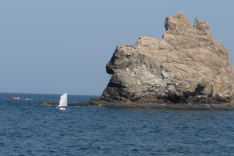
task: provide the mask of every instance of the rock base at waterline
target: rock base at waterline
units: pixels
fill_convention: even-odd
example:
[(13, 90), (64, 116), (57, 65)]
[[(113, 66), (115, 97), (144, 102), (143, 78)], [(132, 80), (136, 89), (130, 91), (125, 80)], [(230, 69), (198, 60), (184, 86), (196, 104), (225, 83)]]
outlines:
[[(41, 104), (43, 106), (58, 106), (59, 103), (56, 103), (49, 102)], [(68, 104), (68, 106), (72, 106), (72, 104)]]
[[(146, 104), (136, 103), (129, 104), (123, 103), (114, 103), (110, 102), (100, 101), (97, 99), (92, 99), (92, 100), (82, 103), (72, 104), (68, 104), (68, 106), (74, 106), (85, 107), (83, 106), (90, 107), (101, 107), (120, 108), (139, 108), (158, 109), (172, 109), (191, 110), (234, 110), (234, 104), (228, 103), (216, 103), (213, 101), (214, 103), (210, 102), (209, 104), (207, 103), (187, 103), (189, 104), (183, 103), (150, 103)], [(46, 103), (41, 105), (48, 106), (56, 106), (59, 104), (57, 103)]]

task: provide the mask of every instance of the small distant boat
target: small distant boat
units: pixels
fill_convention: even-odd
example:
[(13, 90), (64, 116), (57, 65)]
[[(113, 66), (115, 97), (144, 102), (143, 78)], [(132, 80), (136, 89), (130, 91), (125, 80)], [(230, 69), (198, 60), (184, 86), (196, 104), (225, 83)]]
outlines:
[(20, 97), (10, 97), (13, 99), (20, 99)]
[(66, 93), (64, 94), (60, 97), (60, 101), (58, 106), (56, 107), (59, 108), (61, 110), (66, 110), (66, 108), (60, 108), (63, 107), (67, 106), (67, 93)]

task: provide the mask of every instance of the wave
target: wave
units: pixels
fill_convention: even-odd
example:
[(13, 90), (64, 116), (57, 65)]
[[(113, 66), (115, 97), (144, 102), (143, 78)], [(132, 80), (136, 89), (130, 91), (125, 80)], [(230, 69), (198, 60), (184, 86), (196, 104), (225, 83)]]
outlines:
[(26, 98), (25, 100), (34, 100), (32, 99)]

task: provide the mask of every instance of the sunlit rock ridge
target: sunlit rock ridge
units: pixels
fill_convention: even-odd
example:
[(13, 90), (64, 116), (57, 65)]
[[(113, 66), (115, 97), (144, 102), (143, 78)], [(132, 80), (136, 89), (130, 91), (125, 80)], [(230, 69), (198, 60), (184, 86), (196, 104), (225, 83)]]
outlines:
[(233, 87), (234, 68), (230, 63), (228, 49), (219, 41), (214, 41), (210, 27), (208, 22), (199, 21), (199, 20), (196, 16), (194, 24), (192, 27), (190, 22), (182, 12), (180, 12), (175, 15), (166, 18), (164, 26), (166, 31), (162, 36), (161, 41), (152, 37), (140, 37), (135, 45), (118, 45), (110, 61), (107, 63), (106, 68), (107, 73), (112, 75), (109, 83), (99, 99), (107, 102), (130, 103), (154, 103), (161, 102), (184, 103), (192, 103), (196, 102), (205, 103), (209, 103), (213, 101), (226, 102), (230, 102), (230, 98), (233, 96)]

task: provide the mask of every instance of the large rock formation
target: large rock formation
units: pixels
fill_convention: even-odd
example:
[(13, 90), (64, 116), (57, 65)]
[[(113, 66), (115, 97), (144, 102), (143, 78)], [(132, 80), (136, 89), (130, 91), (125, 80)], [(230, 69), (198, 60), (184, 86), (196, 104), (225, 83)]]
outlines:
[(184, 103), (192, 103), (196, 102), (203, 103), (208, 103), (212, 101), (225, 102), (229, 102), (233, 94), (234, 85), (233, 87), (234, 67), (230, 64), (228, 50), (222, 43), (213, 39), (211, 30), (208, 22), (203, 22), (195, 18), (195, 23), (192, 27), (190, 22), (181, 11), (175, 15), (170, 17), (167, 17), (164, 24), (166, 31), (162, 36), (161, 41), (152, 37), (140, 37), (136, 44), (132, 46), (126, 45), (118, 45), (109, 63), (107, 63), (106, 68), (107, 73), (112, 75), (111, 79), (99, 100), (110, 102), (123, 103), (159, 103), (163, 102)]

